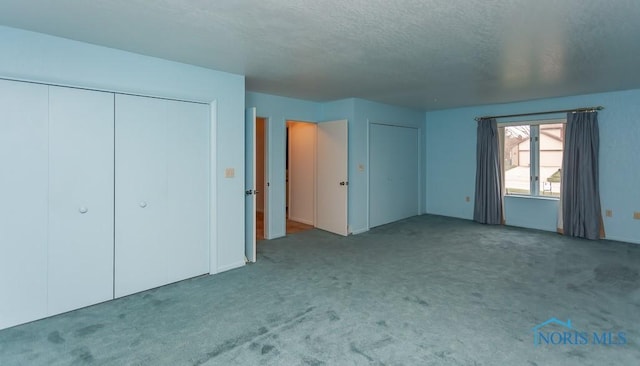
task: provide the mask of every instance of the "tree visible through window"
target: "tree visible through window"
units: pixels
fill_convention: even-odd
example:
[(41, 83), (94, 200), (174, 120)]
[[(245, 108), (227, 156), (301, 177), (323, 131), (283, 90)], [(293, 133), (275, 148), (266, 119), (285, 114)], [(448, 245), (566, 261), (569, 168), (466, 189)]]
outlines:
[(564, 138), (564, 120), (554, 120), (552, 121), (538, 121), (515, 125), (511, 123), (503, 126), (504, 130), (504, 171), (506, 194), (511, 195), (522, 195), (560, 197), (560, 183)]

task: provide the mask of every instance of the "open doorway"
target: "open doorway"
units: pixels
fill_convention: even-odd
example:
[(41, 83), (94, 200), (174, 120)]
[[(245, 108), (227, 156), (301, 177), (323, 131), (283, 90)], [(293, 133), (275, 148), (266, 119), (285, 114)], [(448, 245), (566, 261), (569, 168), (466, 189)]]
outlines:
[(316, 124), (307, 122), (295, 121), (287, 121), (286, 175), (286, 235), (311, 229), (315, 227), (316, 214)]
[(267, 119), (263, 117), (256, 117), (256, 136), (255, 140), (256, 158), (256, 185), (257, 189), (256, 198), (256, 240), (262, 240), (266, 238), (265, 228), (267, 227), (266, 222), (268, 221), (267, 198), (267, 191), (268, 187), (266, 171), (267, 171), (267, 141), (266, 137), (267, 125)]

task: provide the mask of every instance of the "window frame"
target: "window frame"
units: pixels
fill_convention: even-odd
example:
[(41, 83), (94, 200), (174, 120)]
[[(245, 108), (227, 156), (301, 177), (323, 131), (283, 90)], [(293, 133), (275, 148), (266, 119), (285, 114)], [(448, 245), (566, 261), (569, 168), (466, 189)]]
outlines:
[[(541, 195), (540, 190), (540, 125), (551, 124), (563, 124), (565, 129), (567, 121), (566, 117), (561, 118), (541, 119), (497, 122), (497, 127), (499, 128), (501, 137), (501, 156), (503, 156), (501, 163), (501, 169), (504, 193), (504, 197), (517, 197), (552, 200), (559, 200), (561, 197)], [(529, 126), (529, 140), (530, 162), (529, 166), (530, 174), (530, 178), (529, 193), (508, 193), (506, 188), (505, 177), (506, 173), (504, 161), (505, 145), (504, 146), (505, 134), (505, 127), (513, 127), (515, 126)], [(562, 142), (563, 146), (563, 155), (564, 153), (564, 133)]]

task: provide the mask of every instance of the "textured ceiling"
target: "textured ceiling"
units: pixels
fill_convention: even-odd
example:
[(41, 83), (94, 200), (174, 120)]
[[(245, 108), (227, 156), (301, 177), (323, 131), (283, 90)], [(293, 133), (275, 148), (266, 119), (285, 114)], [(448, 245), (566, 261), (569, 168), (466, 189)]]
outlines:
[(304, 1), (280, 0), (0, 0), (0, 24), (16, 27), (234, 73), (246, 75), (247, 90), (319, 101), (356, 97), (431, 110), (453, 107), (636, 88), (640, 88), (640, 5), (637, 0), (396, 0), (328, 0)]

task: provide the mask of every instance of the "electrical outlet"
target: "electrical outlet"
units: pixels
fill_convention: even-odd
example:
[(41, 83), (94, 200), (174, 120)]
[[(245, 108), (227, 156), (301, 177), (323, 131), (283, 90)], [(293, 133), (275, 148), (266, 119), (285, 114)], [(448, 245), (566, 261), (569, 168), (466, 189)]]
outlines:
[(612, 211), (611, 209), (607, 209), (605, 212), (605, 216), (608, 217), (612, 217)]
[(633, 217), (634, 219), (639, 220), (640, 220), (640, 212), (636, 211), (635, 213), (634, 211)]

